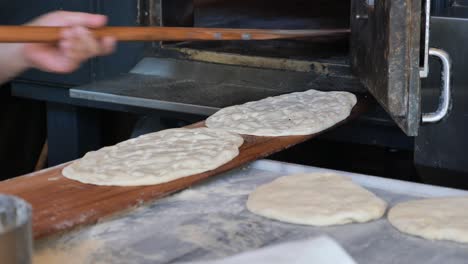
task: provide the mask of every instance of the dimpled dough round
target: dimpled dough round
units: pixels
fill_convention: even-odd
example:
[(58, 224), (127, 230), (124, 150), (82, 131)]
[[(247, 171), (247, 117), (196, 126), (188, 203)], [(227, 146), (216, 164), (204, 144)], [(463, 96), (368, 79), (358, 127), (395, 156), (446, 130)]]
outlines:
[(259, 101), (249, 102), (242, 105), (236, 105), (222, 109), (207, 119), (206, 124), (207, 127), (223, 129), (229, 131), (241, 134), (261, 136), (277, 136), (300, 135), (307, 135), (317, 133), (331, 127), (348, 117), (357, 101), (356, 96), (347, 92), (324, 92), (313, 90), (307, 90), (309, 91), (292, 93), (274, 97), (270, 97)]
[(137, 138), (122, 142), (116, 145), (103, 148), (97, 151), (89, 152), (81, 159), (74, 162), (63, 170), (63, 175), (68, 178), (85, 183), (100, 185), (133, 186), (158, 184), (171, 181), (180, 178), (212, 170), (230, 161), (240, 153), (238, 149), (243, 143), (243, 137), (225, 131), (206, 128), (199, 128), (191, 129), (179, 128), (166, 130), (141, 136)]
[(437, 198), (409, 201), (398, 204), (391, 209), (388, 214), (388, 218), (391, 224), (401, 232), (431, 240), (449, 240), (459, 242), (468, 243), (468, 197), (453, 197), (449, 198)]
[(259, 187), (249, 196), (247, 203), (247, 208), (254, 213), (269, 218), (289, 223), (320, 226), (337, 225), (355, 222), (365, 222), (380, 218), (385, 213), (386, 203), (367, 190), (355, 184), (349, 179), (339, 175), (330, 173), (315, 173), (311, 174), (303, 174), (287, 176), (276, 179), (272, 182)]

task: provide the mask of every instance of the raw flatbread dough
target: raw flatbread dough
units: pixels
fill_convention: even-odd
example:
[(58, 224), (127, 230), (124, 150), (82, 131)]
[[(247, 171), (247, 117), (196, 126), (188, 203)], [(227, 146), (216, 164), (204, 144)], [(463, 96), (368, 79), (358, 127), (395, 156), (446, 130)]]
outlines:
[(249, 102), (242, 105), (233, 106), (222, 109), (207, 119), (206, 124), (207, 127), (223, 129), (229, 131), (241, 134), (261, 136), (277, 136), (300, 135), (307, 135), (317, 133), (331, 127), (348, 117), (357, 100), (355, 95), (347, 92), (324, 92), (313, 90), (309, 90), (305, 92), (292, 93), (274, 97), (270, 97), (259, 101)]
[(386, 203), (367, 190), (355, 184), (348, 178), (332, 173), (315, 173), (311, 174), (303, 174), (287, 176), (276, 179), (272, 182), (259, 187), (249, 196), (247, 203), (247, 208), (254, 213), (268, 218), (291, 223), (319, 226), (323, 226), (345, 224), (355, 222), (365, 222), (380, 218), (385, 213)]
[(74, 162), (63, 170), (63, 176), (82, 182), (100, 185), (134, 186), (159, 184), (215, 169), (231, 160), (239, 154), (238, 148), (244, 143), (241, 136), (220, 130), (205, 128), (188, 129), (179, 128), (166, 130), (141, 136), (137, 138), (122, 142), (116, 145), (103, 148), (97, 151), (87, 153), (83, 158)]
[(468, 243), (468, 197), (453, 197), (449, 198), (438, 198), (418, 200), (411, 201), (398, 204), (391, 209), (388, 214), (388, 218), (391, 224), (401, 232), (421, 237), (432, 240), (450, 240), (460, 242)]

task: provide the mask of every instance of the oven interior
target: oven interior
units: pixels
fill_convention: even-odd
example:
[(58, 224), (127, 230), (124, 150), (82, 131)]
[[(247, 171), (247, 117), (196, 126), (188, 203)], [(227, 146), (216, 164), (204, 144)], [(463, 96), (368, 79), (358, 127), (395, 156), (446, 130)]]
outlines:
[[(284, 29), (318, 29), (349, 28), (350, 0), (320, 0), (316, 1), (302, 0), (292, 0), (288, 1), (276, 0), (171, 0), (162, 0), (160, 7), (160, 15), (159, 24), (165, 26), (204, 27), (229, 28)], [(346, 64), (349, 52), (349, 37), (335, 37), (333, 38), (323, 38), (287, 40), (260, 41), (186, 42), (172, 42), (160, 43), (162, 49), (187, 51), (187, 49), (217, 53), (225, 53), (246, 56), (254, 56), (258, 58), (277, 58), (290, 60), (311, 61), (331, 61)]]
[[(128, 73), (117, 78), (75, 88), (70, 91), (71, 97), (100, 101), (111, 102), (190, 114), (209, 116), (224, 107), (262, 99), (271, 96), (314, 89), (326, 91), (349, 91), (355, 93), (367, 93), (359, 78), (352, 71), (351, 35), (338, 37), (264, 41), (207, 41), (157, 42), (148, 44), (144, 58)], [(144, 15), (144, 25), (157, 26), (274, 29), (318, 29), (349, 28), (352, 21), (351, 16), (352, 0), (292, 0), (288, 1), (278, 0), (141, 0), (147, 5), (140, 8)], [(379, 108), (378, 117), (371, 117), (372, 120), (392, 124), (391, 120), (383, 109)]]

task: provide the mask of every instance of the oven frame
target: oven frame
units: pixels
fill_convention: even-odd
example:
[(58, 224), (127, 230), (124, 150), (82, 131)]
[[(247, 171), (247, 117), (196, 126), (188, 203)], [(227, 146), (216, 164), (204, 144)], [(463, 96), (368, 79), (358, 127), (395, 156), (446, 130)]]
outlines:
[[(429, 73), (429, 36), (430, 0), (351, 0), (350, 24), (352, 32), (350, 39), (350, 65), (354, 74), (389, 114), (397, 125), (409, 136), (417, 136), (420, 125), (424, 122), (439, 122), (448, 114), (450, 102), (450, 70), (440, 73), (444, 77), (439, 109), (432, 113), (425, 114), (421, 113), (421, 88), (420, 79), (426, 77)], [(142, 24), (154, 26), (190, 26), (190, 10), (193, 10), (193, 0), (138, 0), (144, 12)], [(165, 50), (161, 52), (156, 52), (158, 56), (165, 56), (198, 61), (203, 60), (202, 56), (192, 56), (197, 51), (177, 49), (165, 49), (164, 43), (156, 42), (152, 44), (152, 50)], [(239, 65), (245, 66), (258, 67), (258, 65), (250, 63), (248, 57), (237, 55)], [(225, 59), (214, 60), (210, 58), (207, 62), (227, 64), (230, 58), (227, 54), (218, 53), (217, 56), (225, 56)], [(442, 52), (444, 56), (441, 60), (447, 62), (451, 59)], [(260, 57), (256, 57), (255, 60), (266, 61)], [(433, 54), (441, 55), (439, 51), (433, 51)], [(266, 65), (271, 62), (267, 61), (260, 65)]]

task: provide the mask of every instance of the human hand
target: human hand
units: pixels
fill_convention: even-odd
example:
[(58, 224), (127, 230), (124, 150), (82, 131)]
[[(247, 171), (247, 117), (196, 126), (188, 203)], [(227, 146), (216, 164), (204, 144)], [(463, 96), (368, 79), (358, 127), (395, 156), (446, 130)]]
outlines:
[(58, 73), (69, 73), (79, 68), (81, 63), (92, 57), (111, 54), (115, 49), (116, 41), (113, 37), (105, 37), (101, 39), (94, 38), (92, 34), (87, 28), (94, 28), (104, 26), (107, 22), (106, 16), (78, 12), (56, 11), (42, 16), (27, 24), (31, 26), (57, 26), (66, 27), (61, 33), (61, 40), (55, 44), (33, 43), (23, 44), (21, 55), (26, 67), (33, 67), (44, 71)]

